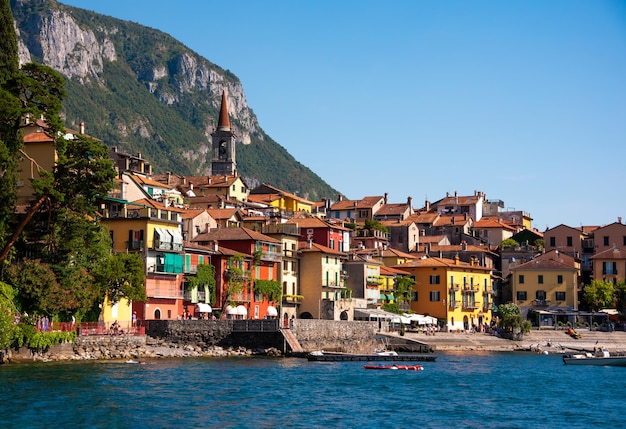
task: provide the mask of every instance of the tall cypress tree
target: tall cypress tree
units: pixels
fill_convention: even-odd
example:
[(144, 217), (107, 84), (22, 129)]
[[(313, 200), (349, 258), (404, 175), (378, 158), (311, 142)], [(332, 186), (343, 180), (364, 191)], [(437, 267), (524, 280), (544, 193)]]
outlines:
[(12, 81), (19, 75), (18, 41), (9, 0), (0, 0), (0, 198), (3, 202), (0, 206), (0, 243), (4, 243), (6, 237), (11, 228), (9, 222), (14, 212), (16, 199), (17, 163), (19, 156), (19, 150), (23, 143), (19, 131), (16, 127), (19, 123), (22, 112), (18, 97), (10, 88)]
[(0, 0), (0, 85), (16, 74), (19, 68), (18, 47), (18, 42), (17, 35), (14, 28), (14, 21), (10, 5), (10, 0)]

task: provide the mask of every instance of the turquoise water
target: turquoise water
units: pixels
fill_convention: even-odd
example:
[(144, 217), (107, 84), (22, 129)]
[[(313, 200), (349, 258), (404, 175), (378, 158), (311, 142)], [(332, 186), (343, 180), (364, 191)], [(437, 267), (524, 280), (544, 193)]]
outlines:
[(424, 362), (425, 371), (370, 371), (363, 369), (363, 362), (322, 363), (293, 358), (167, 359), (147, 361), (143, 364), (128, 364), (116, 362), (50, 363), (0, 366), (0, 428), (273, 428), (277, 427), (296, 428), (329, 427), (338, 428), (465, 428), (624, 427), (623, 395), (626, 384), (626, 368), (563, 365), (560, 356), (519, 353), (441, 353), (435, 363)]

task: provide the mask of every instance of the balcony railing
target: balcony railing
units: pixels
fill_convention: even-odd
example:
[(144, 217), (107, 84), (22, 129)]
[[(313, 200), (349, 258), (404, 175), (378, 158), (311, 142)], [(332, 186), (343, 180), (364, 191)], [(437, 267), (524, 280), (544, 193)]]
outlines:
[(461, 304), (461, 302), (459, 301), (450, 301), (450, 308), (452, 309), (459, 308)]
[(183, 299), (184, 295), (182, 290), (176, 290), (164, 288), (146, 288), (146, 296), (154, 298), (166, 298), (179, 299)]
[(464, 304), (462, 309), (465, 311), (470, 311), (474, 310), (478, 308), (478, 304), (474, 303), (467, 303), (465, 304)]
[(545, 307), (550, 305), (550, 301), (545, 299), (536, 299), (532, 301), (533, 305), (539, 307)]

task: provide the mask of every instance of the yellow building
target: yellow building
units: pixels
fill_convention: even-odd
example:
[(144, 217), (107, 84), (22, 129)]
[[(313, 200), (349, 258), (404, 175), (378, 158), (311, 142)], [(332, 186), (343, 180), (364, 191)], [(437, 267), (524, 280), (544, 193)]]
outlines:
[(493, 290), (490, 269), (473, 263), (462, 262), (457, 258), (453, 259), (439, 258), (427, 258), (394, 267), (410, 273), (415, 279), (413, 300), (411, 304), (411, 310), (416, 313), (428, 315), (444, 320), (446, 326), (449, 331), (469, 330), (473, 328), (479, 328), (484, 324), (489, 324), (492, 319), (491, 309), (493, 305)]
[(519, 306), (523, 316), (527, 315), (529, 310), (577, 310), (578, 302), (578, 284), (580, 265), (574, 258), (557, 250), (553, 250), (540, 255), (528, 262), (510, 268), (513, 302)]
[(346, 257), (345, 253), (337, 251), (313, 242), (306, 243), (300, 242), (300, 288), (303, 299), (300, 307), (298, 318), (309, 318), (331, 320), (347, 320), (352, 319), (350, 314), (353, 310), (351, 298), (341, 294), (345, 290), (344, 282), (344, 276), (342, 272), (343, 264)]
[(250, 191), (249, 200), (252, 201), (265, 204), (275, 208), (282, 213), (284, 212), (291, 213), (303, 212), (311, 213), (312, 209), (314, 203), (296, 195), (276, 188), (267, 184), (263, 184)]

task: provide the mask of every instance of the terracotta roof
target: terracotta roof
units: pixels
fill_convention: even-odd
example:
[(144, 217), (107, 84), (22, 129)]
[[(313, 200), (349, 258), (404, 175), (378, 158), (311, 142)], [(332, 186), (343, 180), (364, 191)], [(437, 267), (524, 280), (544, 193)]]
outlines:
[(157, 181), (150, 178), (135, 174), (131, 173), (128, 173), (128, 176), (132, 177), (134, 180), (143, 185), (149, 186), (153, 186), (172, 190), (176, 187), (172, 185), (168, 185), (162, 182)]
[(483, 228), (504, 229), (514, 231), (516, 229), (498, 220), (498, 218), (489, 217), (487, 218), (481, 218), (480, 220), (473, 223), (473, 228)]
[(476, 204), (479, 200), (483, 198), (483, 195), (472, 195), (470, 196), (447, 196), (438, 202), (437, 205), (469, 205)]
[[(144, 199), (146, 198), (133, 201), (133, 203), (142, 205), (157, 209), (165, 210), (175, 212), (184, 213), (186, 209), (176, 207), (171, 205), (166, 207), (164, 204), (152, 199)], [(134, 209), (128, 206), (128, 210), (132, 210)]]
[(396, 249), (391, 248), (387, 248), (382, 251), (382, 257), (394, 257), (392, 256), (398, 257), (412, 259), (414, 259), (414, 256)]
[(384, 204), (376, 213), (377, 217), (388, 215), (390, 216), (404, 213), (410, 208), (408, 204), (404, 203), (400, 203), (396, 204)]
[(461, 261), (456, 261), (452, 259), (444, 258), (432, 257), (428, 257), (423, 259), (419, 259), (408, 263), (394, 266), (394, 268), (403, 269), (407, 269), (410, 267), (434, 267), (461, 268), (467, 269), (467, 268), (485, 271), (491, 271), (491, 269), (487, 267), (476, 265), (472, 265), (469, 263)]
[[(307, 204), (313, 204), (313, 202), (294, 194), (264, 183), (255, 189), (263, 189), (271, 191), (269, 192), (253, 192), (256, 190), (251, 190), (251, 194), (257, 195), (266, 195), (277, 196), (278, 198), (287, 197), (297, 201), (300, 201)], [(274, 201), (273, 199), (269, 201)]]
[(341, 252), (319, 244), (315, 243), (316, 242), (311, 242), (310, 247), (308, 242), (304, 242), (300, 241), (299, 244), (299, 248), (300, 252), (306, 253), (313, 252), (318, 252), (326, 254), (331, 254), (335, 255), (346, 256), (345, 252)]
[(597, 253), (590, 258), (592, 259), (626, 259), (626, 250), (616, 247), (609, 249)]
[(191, 241), (197, 242), (218, 241), (240, 241), (247, 240), (262, 241), (272, 243), (281, 243), (281, 241), (244, 227), (233, 228), (222, 228), (214, 229), (206, 233), (201, 233)]
[(304, 217), (292, 218), (285, 223), (292, 224), (297, 224), (301, 228), (331, 228), (341, 230), (351, 230), (339, 224), (332, 224), (332, 225), (317, 217), (308, 217)]
[(23, 139), (24, 143), (31, 143), (50, 142), (54, 141), (54, 139), (44, 132), (33, 132), (28, 134), (24, 135)]
[(471, 217), (462, 215), (441, 215), (434, 224), (436, 226), (442, 226), (461, 225), (465, 225), (471, 222)]
[(218, 220), (229, 219), (236, 214), (239, 213), (239, 209), (235, 208), (226, 208), (224, 209), (206, 209), (213, 219)]
[(408, 276), (412, 274), (409, 272), (398, 269), (397, 268), (389, 267), (383, 265), (383, 266), (380, 267), (380, 274), (383, 275), (404, 275)]
[(344, 200), (335, 202), (331, 205), (330, 210), (339, 211), (339, 210), (360, 209), (366, 209), (371, 208), (375, 205), (382, 200), (384, 200), (384, 196), (367, 196), (360, 200)]
[(182, 219), (192, 219), (207, 211), (204, 209), (185, 209), (185, 210), (182, 214)]
[(577, 270), (576, 263), (574, 258), (562, 252), (555, 250), (553, 250), (542, 254), (527, 262), (510, 268), (511, 271), (522, 269), (553, 270), (562, 269)]

